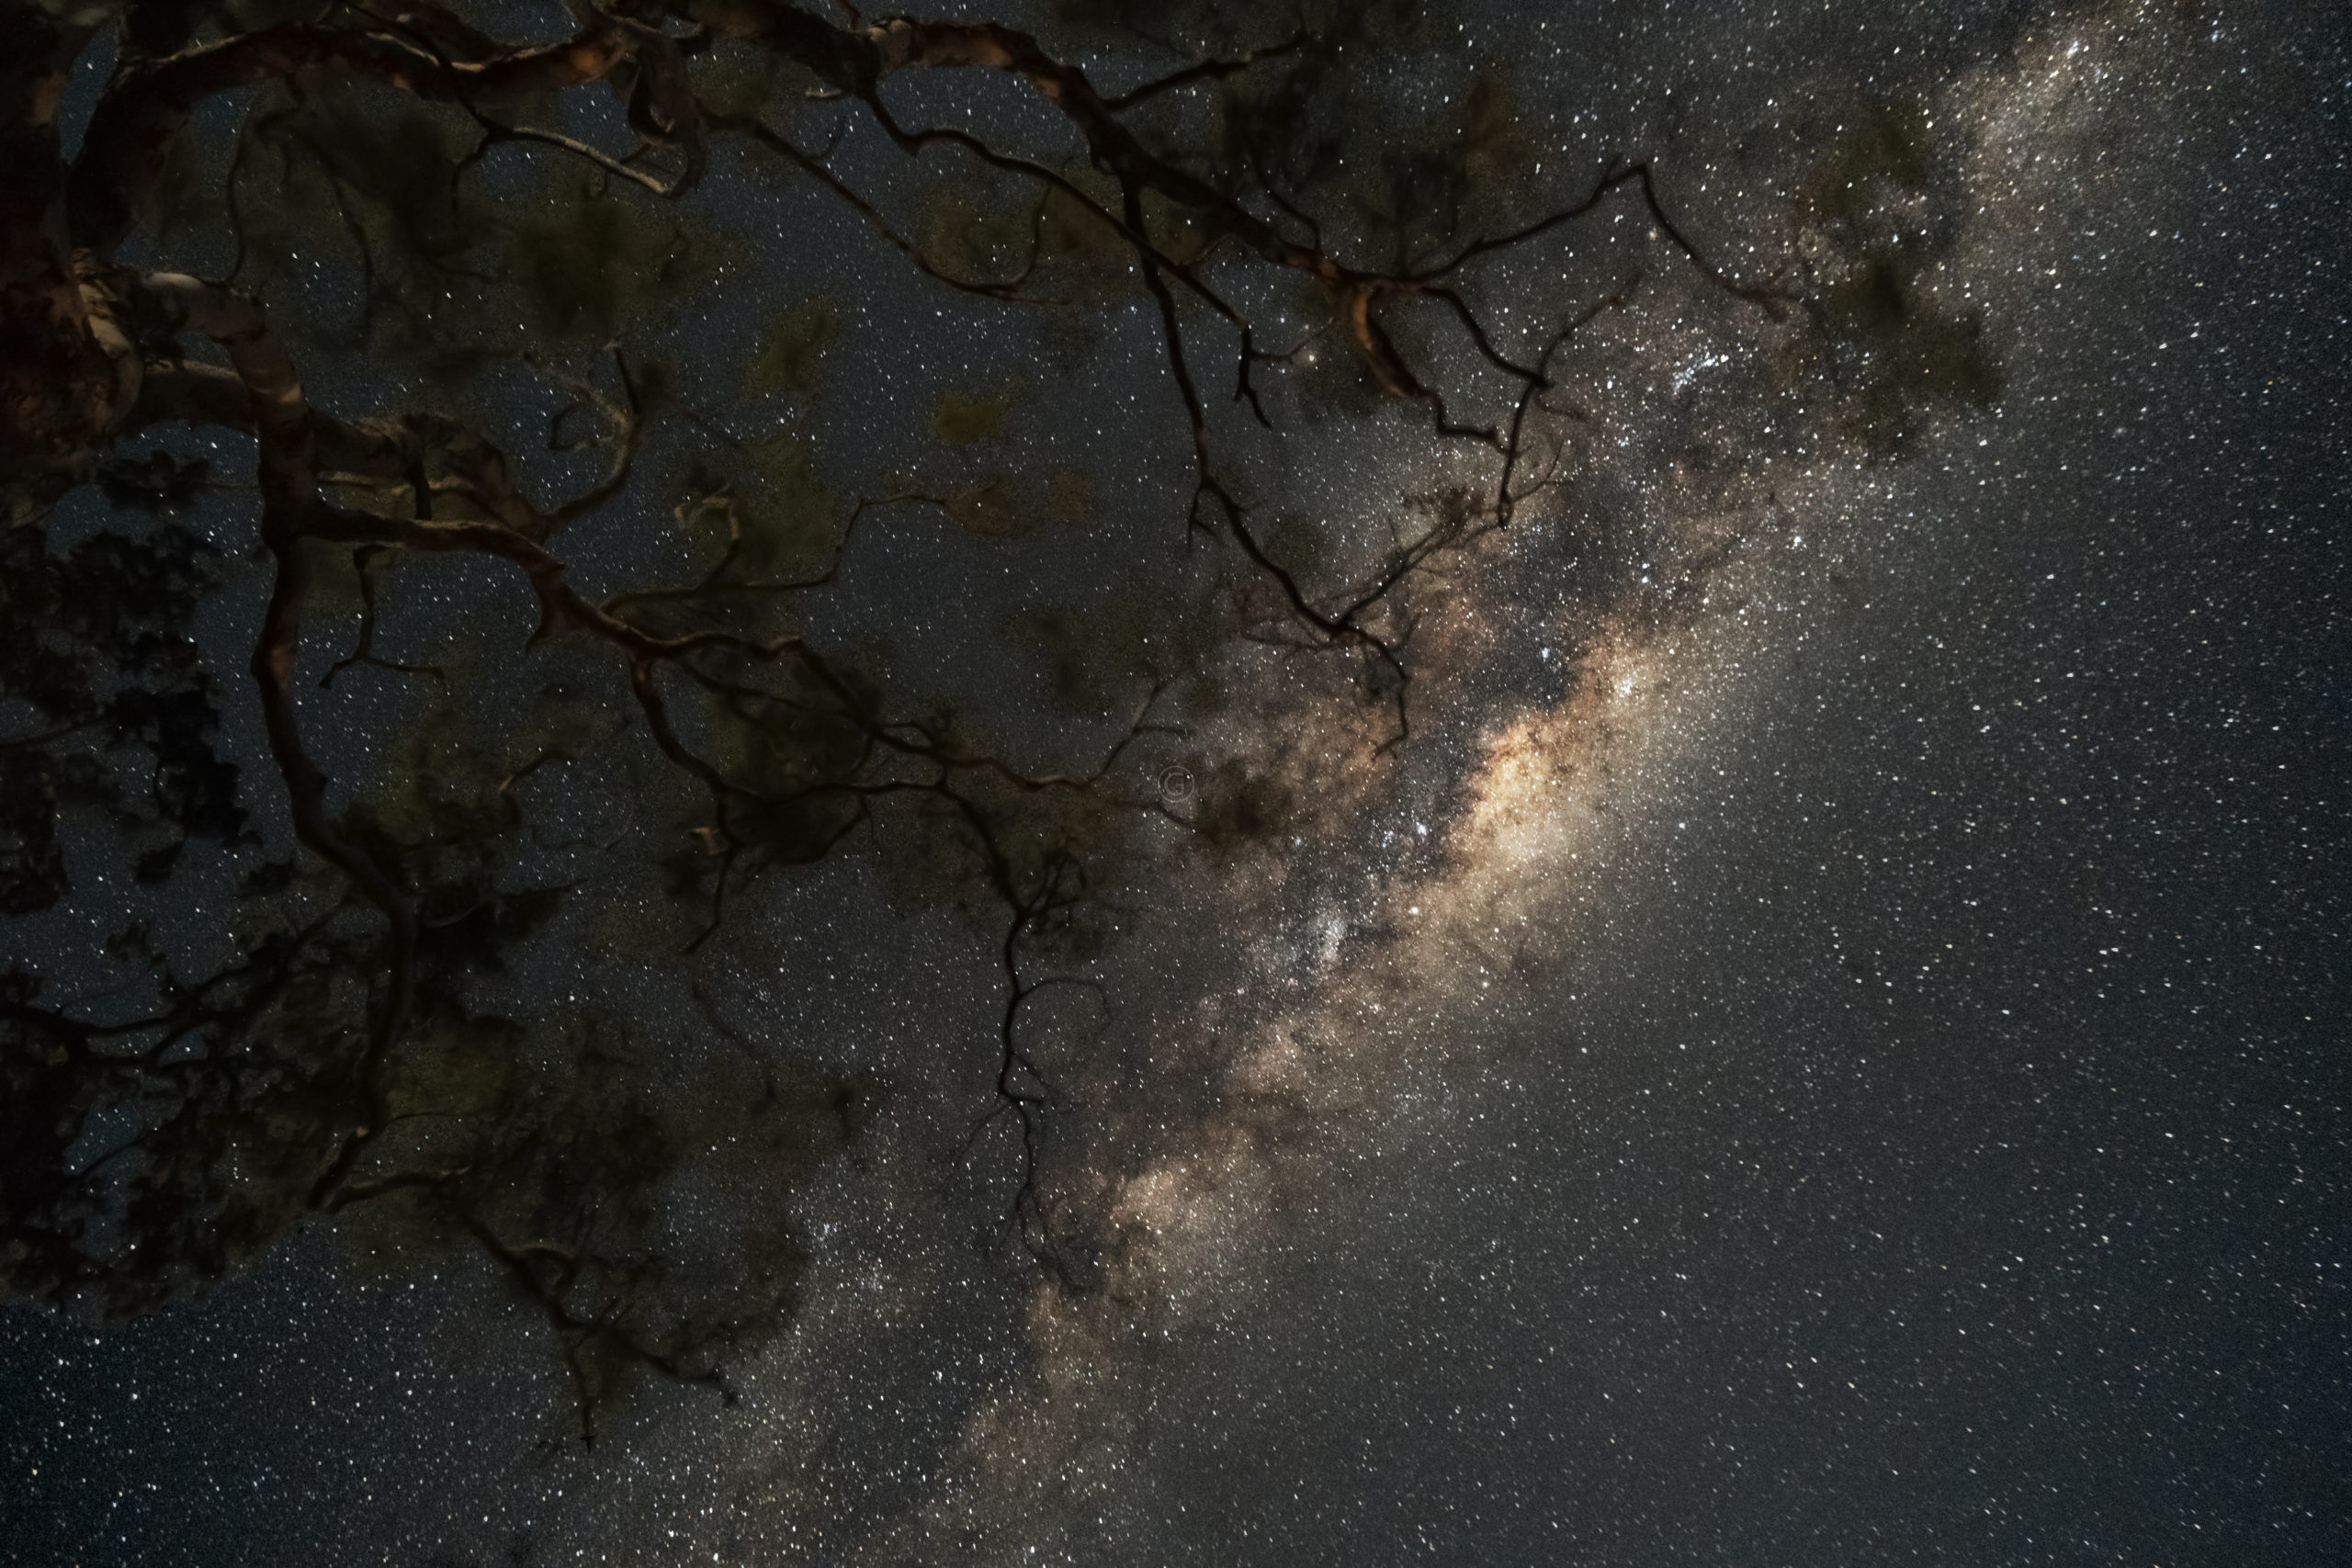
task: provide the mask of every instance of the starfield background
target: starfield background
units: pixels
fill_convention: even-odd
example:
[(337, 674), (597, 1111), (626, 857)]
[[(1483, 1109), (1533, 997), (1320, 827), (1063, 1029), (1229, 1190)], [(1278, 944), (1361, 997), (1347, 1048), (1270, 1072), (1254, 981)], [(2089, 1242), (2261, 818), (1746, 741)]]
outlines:
[(24, 7), (12, 90), (9, 323), (61, 311), (14, 376), (1, 718), (1, 1560), (64, 1563), (2330, 1563), (2352, 1555), (2346, 1025), (2352, 24), (2323, 3), (1088, 4), (944, 6), (929, 32), (810, 0), (659, 6)]

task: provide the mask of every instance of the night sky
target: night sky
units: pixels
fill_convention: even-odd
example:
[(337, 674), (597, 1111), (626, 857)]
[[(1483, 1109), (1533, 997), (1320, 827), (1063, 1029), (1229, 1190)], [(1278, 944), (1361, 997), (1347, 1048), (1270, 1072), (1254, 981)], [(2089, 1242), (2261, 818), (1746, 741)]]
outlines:
[[(1921, 403), (1885, 441), (1781, 372), (1804, 332), (1714, 288), (1622, 203), (1579, 243), (1511, 253), (1482, 277), (1483, 300), (1529, 302), (1517, 342), (1639, 262), (1641, 285), (1576, 340), (1563, 386), (1582, 406), (1573, 473), (1419, 601), (1409, 739), (1376, 758), (1328, 661), (1240, 647), (1189, 767), (1244, 757), (1314, 807), (1270, 851), (1141, 857), (1093, 980), (1040, 1014), (1042, 1050), (1069, 1089), (1057, 1179), (1103, 1223), (1093, 1291), (1069, 1293), (990, 1228), (1012, 1173), (1003, 1122), (978, 1136), (1002, 979), (988, 941), (945, 915), (904, 915), (854, 857), (769, 883), (746, 913), (788, 963), (715, 968), (716, 1006), (743, 1035), (893, 1086), (858, 1146), (804, 1201), (814, 1258), (794, 1326), (741, 1373), (741, 1403), (650, 1388), (585, 1452), (554, 1359), (475, 1277), (367, 1280), (316, 1231), (204, 1301), (104, 1330), (15, 1308), (0, 1317), (0, 1558), (26, 1563), (2320, 1563), (2352, 1561), (2346, 783), (2352, 721), (2344, 474), (2352, 453), (2352, 29), (2330, 5), (1645, 4), (1475, 8), (1453, 51), (1510, 60), (1521, 107), (1579, 190), (1611, 153), (1645, 154), (1699, 246), (1744, 276), (1805, 245), (1803, 183), (1876, 104), (1917, 110), (1928, 151), (1851, 219), (1925, 234), (1919, 296), (1980, 330), (1997, 390)], [(1118, 522), (1080, 550), (1060, 536), (989, 546), (920, 520), (860, 537), (815, 626), (848, 644), (888, 622), (903, 682), (971, 690), (1040, 762), (1097, 752), (1111, 729), (1057, 717), (1005, 627), (1005, 606), (1199, 593), (1219, 568), (1182, 529), (1188, 450), (1151, 313), (1114, 315), (1080, 357), (984, 301), (915, 289), (852, 216), (744, 163), (697, 197), (797, 276), (831, 276), (857, 323), (810, 440), (838, 449), (937, 381), (1025, 388), (1010, 449), (1038, 467), (1082, 466)], [(1267, 492), (1369, 536), (1413, 493), (1480, 470), (1430, 438), (1426, 409), (1327, 418), (1287, 445), (1220, 421)], [(906, 114), (961, 114), (969, 82), (910, 84)], [(1009, 88), (979, 123), (1046, 136)], [(582, 969), (564, 983), (649, 996), (658, 982)]]

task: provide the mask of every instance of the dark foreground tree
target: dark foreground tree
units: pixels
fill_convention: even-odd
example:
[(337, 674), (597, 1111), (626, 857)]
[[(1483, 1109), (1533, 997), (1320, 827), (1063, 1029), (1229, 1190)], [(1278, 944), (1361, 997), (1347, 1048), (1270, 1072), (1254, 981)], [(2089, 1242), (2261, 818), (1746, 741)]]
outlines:
[[(856, 1140), (874, 1086), (820, 1077), (732, 1024), (706, 985), (765, 873), (863, 854), (903, 905), (957, 907), (986, 930), (1004, 974), (989, 1125), (1010, 1134), (1009, 1233), (1069, 1289), (1087, 1288), (1086, 1237), (1043, 1181), (1057, 1100), (1026, 1033), (1042, 994), (1078, 987), (1119, 870), (1151, 855), (1237, 856), (1314, 815), (1267, 757), (1305, 747), (1373, 766), (1411, 743), (1416, 595), (1573, 480), (1588, 414), (1569, 382), (1578, 336), (1662, 270), (1724, 310), (1778, 323), (1782, 393), (1891, 451), (1921, 400), (1995, 390), (1970, 329), (1917, 297), (1936, 238), (1885, 223), (1882, 197), (1928, 178), (1899, 108), (1845, 126), (1798, 205), (1807, 233), (1713, 242), (1636, 149), (1588, 156), (1544, 145), (1500, 61), (1451, 52), (1452, 28), (1415, 4), (1154, 5), (1060, 0), (1019, 27), (753, 0), (58, 4), (0, 6), (0, 448), (8, 513), (0, 549), (0, 901), (25, 936), (0, 981), (0, 1291), (117, 1317), (206, 1287), (315, 1216), (384, 1254), (475, 1249), (547, 1320), (587, 1422), (632, 1374), (725, 1384), (729, 1357), (786, 1318), (800, 1262), (790, 1196)], [(918, 671), (924, 584), (847, 571), (867, 535), (908, 523), (1009, 552), (983, 645), (1035, 658), (955, 680)], [(1247, 747), (1206, 745), (1238, 646), (1273, 652), (1293, 698)], [(631, 1000), (582, 996), (581, 968), (623, 950), (648, 961)], [(1374, 525), (1334, 516), (1341, 479), (1387, 497)]]

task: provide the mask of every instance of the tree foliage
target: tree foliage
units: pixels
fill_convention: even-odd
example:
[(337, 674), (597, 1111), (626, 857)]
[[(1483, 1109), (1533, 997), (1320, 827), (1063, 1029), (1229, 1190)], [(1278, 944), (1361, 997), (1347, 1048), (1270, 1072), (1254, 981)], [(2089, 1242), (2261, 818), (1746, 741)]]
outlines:
[[(547, 14), (495, 4), (139, 0), (116, 7), (10, 6), (1, 21), (0, 447), (9, 513), (0, 551), (0, 910), (35, 922), (68, 907), (114, 910), (106, 957), (77, 956), (54, 924), (0, 976), (0, 1292), (117, 1316), (205, 1289), (314, 1219), (382, 1267), (462, 1253), (541, 1315), (572, 1377), (585, 1426), (637, 1377), (708, 1383), (788, 1314), (801, 1258), (793, 1196), (857, 1139), (871, 1086), (831, 1078), (727, 1023), (702, 987), (762, 875), (861, 854), (902, 903), (964, 909), (1001, 960), (993, 1112), (1018, 1141), (1008, 1231), (1074, 1290), (1086, 1282), (1041, 1180), (1059, 1102), (1024, 1033), (1026, 1010), (1102, 940), (1096, 891), (1158, 831), (1219, 865), (1292, 831), (1313, 804), (1250, 757), (1204, 750), (1195, 728), (1227, 711), (1223, 649), (1269, 646), (1343, 671), (1345, 721), (1374, 759), (1408, 737), (1415, 585), (1558, 484), (1576, 408), (1558, 400), (1562, 350), (1634, 285), (1614, 276), (1538, 299), (1507, 329), (1486, 271), (1630, 215), (1642, 266), (1673, 266), (1735, 308), (1812, 326), (1868, 440), (1893, 450), (1923, 400), (1991, 398), (1999, 385), (1968, 323), (1937, 312), (1917, 284), (1939, 241), (1887, 228), (1868, 192), (1929, 177), (1899, 112), (1871, 121), (1812, 188), (1812, 247), (1781, 266), (1724, 266), (1693, 242), (1645, 161), (1552, 173), (1505, 62), (1447, 60), (1428, 7), (1058, 0), (1048, 38), (988, 21), (884, 18), (796, 0), (623, 0)], [(1007, 551), (1138, 536), (1120, 465), (1048, 437), (1141, 383), (1171, 421), (1156, 438), (1185, 475), (1156, 536), (1215, 564), (1182, 592), (1142, 583), (997, 615), (1008, 658), (1035, 656), (1047, 699), (1094, 726), (1069, 758), (1038, 766), (987, 716), (896, 676), (889, 638), (809, 630), (866, 533), (912, 515)], [(1376, 418), (1478, 473), (1396, 504), (1396, 526), (1370, 543), (1267, 498), (1248, 445)], [(634, 994), (582, 996), (548, 975), (623, 951), (660, 963)], [(777, 190), (839, 228), (805, 245), (741, 215)], [(92, 49), (112, 59), (69, 156), (60, 103)], [(927, 365), (922, 386), (861, 384), (884, 353)], [(1071, 62), (1091, 51), (1114, 61), (1115, 91)], [(1398, 70), (1445, 86), (1398, 107)]]

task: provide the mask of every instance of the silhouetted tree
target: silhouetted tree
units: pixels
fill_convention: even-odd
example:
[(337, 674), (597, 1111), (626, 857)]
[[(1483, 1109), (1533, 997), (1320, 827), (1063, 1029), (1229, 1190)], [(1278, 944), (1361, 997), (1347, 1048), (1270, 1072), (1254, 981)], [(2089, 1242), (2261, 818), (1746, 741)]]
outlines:
[[(872, 17), (795, 0), (569, 0), (569, 16), (487, 0), (12, 0), (0, 9), (0, 908), (34, 918), (119, 863), (134, 885), (167, 886), (181, 937), (125, 916), (105, 986), (66, 959), (16, 962), (0, 976), (0, 1288), (17, 1298), (132, 1314), (206, 1287), (307, 1217), (330, 1216), (384, 1257), (478, 1250), (545, 1317), (579, 1391), (583, 1423), (633, 1375), (724, 1386), (733, 1354), (788, 1313), (801, 1253), (785, 1218), (790, 1193), (856, 1135), (866, 1086), (827, 1081), (734, 1034), (717, 1012), (560, 1000), (501, 980), (582, 929), (628, 926), (674, 954), (725, 940), (729, 902), (762, 872), (855, 851), (904, 896), (985, 910), (1004, 971), (998, 1109), (1018, 1127), (1012, 1225), (1076, 1288), (1036, 1179), (1056, 1097), (1023, 1032), (1024, 1009), (1097, 939), (1091, 896), (1142, 818), (1174, 819), (1213, 852), (1267, 840), (1304, 808), (1281, 781), (1190, 750), (1187, 727), (1221, 702), (1213, 653), (1238, 637), (1329, 655), (1375, 752), (1408, 734), (1411, 586), (1558, 481), (1566, 428), (1557, 367), (1573, 337), (1661, 258), (1775, 317), (1810, 312), (1887, 442), (1921, 395), (1990, 396), (1990, 372), (1963, 325), (1917, 307), (1908, 278), (1924, 263), (1900, 237), (1750, 273), (1716, 266), (1666, 207), (1645, 163), (1597, 167), (1563, 197), (1503, 69), (1449, 57), (1431, 12), (1415, 4), (1301, 0), (1291, 7), (1057, 0), (1048, 40), (988, 21)], [(920, 511), (984, 542), (1078, 536), (1114, 508), (1082, 461), (1043, 460), (1023, 421), (1053, 400), (1144, 385), (1176, 416), (1189, 474), (1163, 536), (1214, 554), (1216, 580), (1180, 593), (1006, 607), (1070, 712), (1112, 719), (1080, 765), (1038, 770), (981, 717), (894, 686), (888, 651), (811, 623), (859, 531)], [(1431, 452), (1469, 453), (1475, 478), (1399, 501), (1401, 523), (1371, 543), (1269, 506), (1240, 455), (1308, 424), (1423, 410)], [(788, 182), (860, 228), (917, 309), (893, 318), (813, 265), (817, 245), (777, 251), (757, 194)], [(1587, 244), (1584, 219), (1635, 219), (1637, 240), (1593, 240), (1597, 284), (1525, 300), (1506, 325), (1487, 280), (1514, 254)], [(811, 417), (880, 354), (928, 356), (959, 381), (894, 423), (888, 399), (861, 403), (859, 442)], [(1035, 326), (1023, 361), (967, 368), (955, 331), (910, 325), (930, 299), (1017, 314)], [(1824, 192), (1909, 175), (1898, 118), (1875, 124)], [(1154, 325), (1158, 367), (1139, 378), (1107, 337), (1134, 310)], [(466, 637), (522, 607), (533, 652), (486, 656)], [(190, 518), (202, 507), (247, 520), (252, 552)], [(559, 875), (551, 851), (585, 850), (624, 869)], [(681, 1228), (680, 1190), (725, 1193)], [(432, 625), (434, 595), (466, 605), (464, 626)], [(1436, 91), (1399, 98), (1393, 72), (1408, 65)], [(520, 458), (518, 433), (544, 422), (544, 455)], [(67, 542), (64, 502), (101, 520)], [(1822, 221), (1867, 228), (1868, 213), (1826, 208)]]

